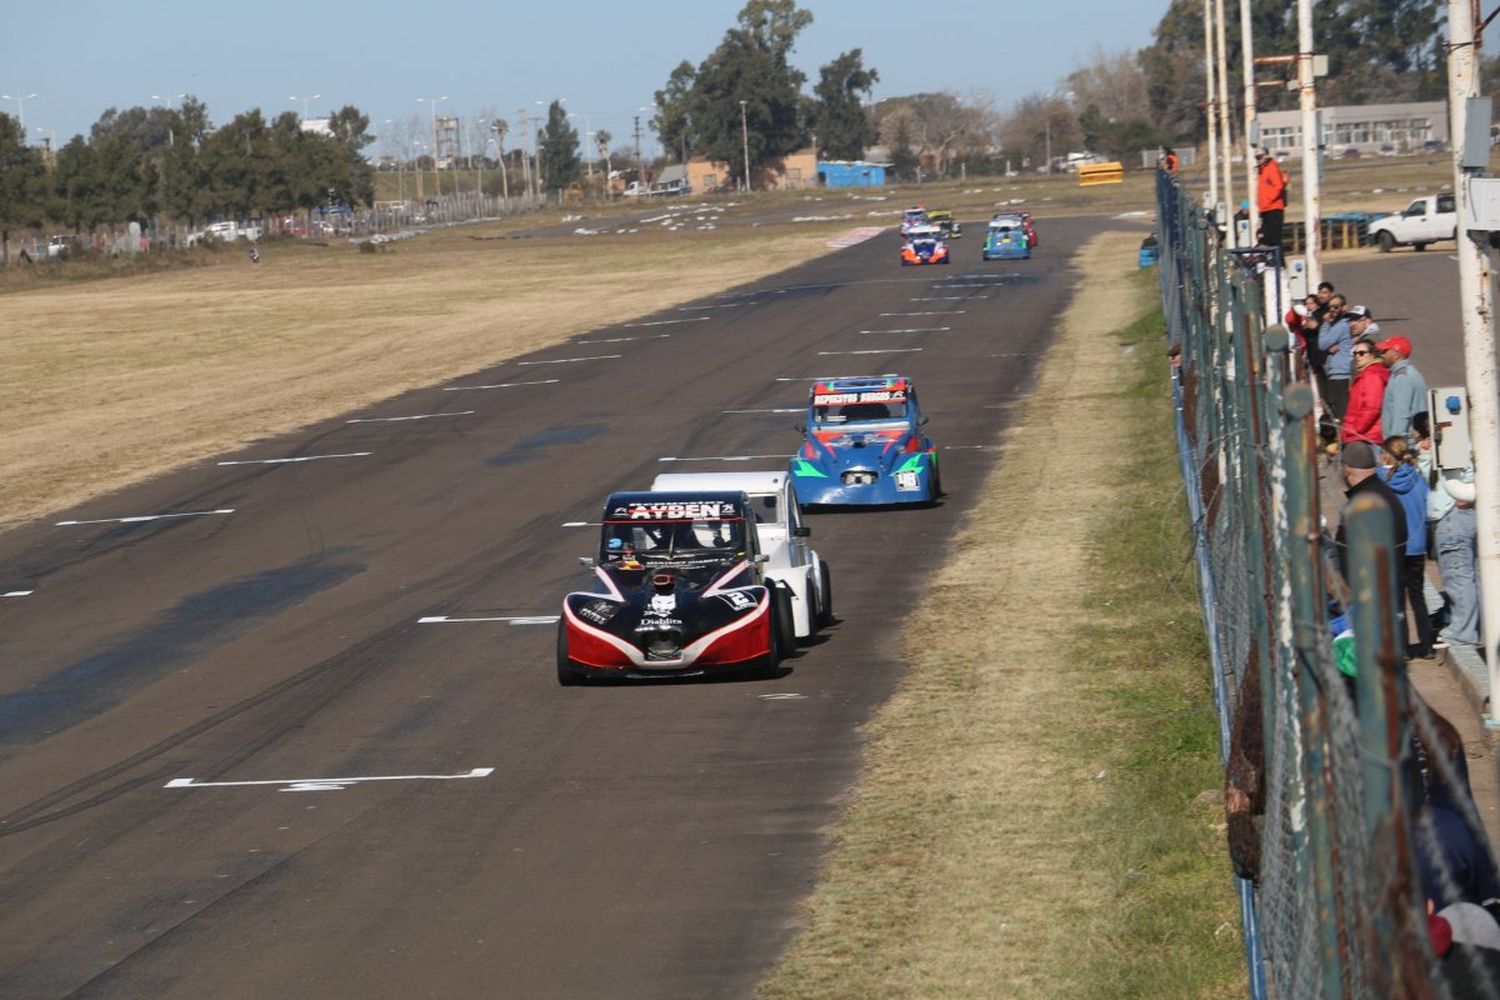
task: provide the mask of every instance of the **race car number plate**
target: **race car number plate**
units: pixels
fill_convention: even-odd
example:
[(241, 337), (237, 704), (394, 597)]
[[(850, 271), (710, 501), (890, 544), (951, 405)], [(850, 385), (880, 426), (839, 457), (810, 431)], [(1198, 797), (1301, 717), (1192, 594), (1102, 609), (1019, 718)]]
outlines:
[(895, 478), (896, 489), (899, 491), (915, 491), (919, 489), (919, 474), (915, 471), (904, 471), (896, 473)]

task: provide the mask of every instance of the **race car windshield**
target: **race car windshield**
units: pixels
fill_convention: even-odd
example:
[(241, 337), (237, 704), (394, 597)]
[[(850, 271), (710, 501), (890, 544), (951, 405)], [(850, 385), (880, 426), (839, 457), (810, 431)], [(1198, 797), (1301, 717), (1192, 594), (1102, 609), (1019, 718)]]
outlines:
[(906, 402), (901, 400), (880, 402), (857, 402), (833, 405), (814, 403), (814, 420), (818, 426), (827, 427), (904, 420), (906, 416)]
[(678, 520), (674, 521), (634, 522), (609, 522), (604, 525), (602, 556), (604, 561), (613, 563), (634, 561), (658, 563), (664, 560), (714, 558), (731, 556), (744, 550), (743, 522), (739, 520)]

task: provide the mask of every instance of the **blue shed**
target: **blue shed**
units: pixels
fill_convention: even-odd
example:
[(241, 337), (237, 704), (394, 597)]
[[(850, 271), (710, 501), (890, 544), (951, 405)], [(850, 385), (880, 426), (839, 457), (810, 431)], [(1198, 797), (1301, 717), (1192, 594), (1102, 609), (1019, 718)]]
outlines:
[(819, 187), (863, 187), (884, 186), (886, 165), (862, 161), (820, 161), (817, 165)]

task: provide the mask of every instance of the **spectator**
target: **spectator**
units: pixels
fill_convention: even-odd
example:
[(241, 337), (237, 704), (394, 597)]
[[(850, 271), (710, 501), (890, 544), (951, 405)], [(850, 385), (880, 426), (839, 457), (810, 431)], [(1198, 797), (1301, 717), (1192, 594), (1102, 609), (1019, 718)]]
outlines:
[(1385, 437), (1400, 435), (1415, 443), (1412, 425), (1415, 415), (1427, 412), (1427, 389), (1424, 377), (1409, 360), (1412, 350), (1411, 342), (1405, 337), (1394, 336), (1378, 343), (1377, 348), (1381, 353), (1383, 362), (1390, 368), (1391, 376), (1386, 388), (1382, 409), (1382, 432)]
[(1326, 310), (1326, 304), (1315, 294), (1308, 294), (1302, 302), (1306, 313), (1302, 321), (1302, 337), (1305, 342), (1308, 369), (1321, 388), (1326, 355), (1317, 347), (1317, 335), (1321, 326), (1321, 318)]
[(1345, 298), (1334, 292), (1329, 298), (1318, 338), (1319, 347), (1326, 352), (1325, 375), (1322, 386), (1324, 401), (1335, 424), (1342, 422), (1348, 402), (1352, 355), (1352, 341), (1349, 321), (1344, 315)]
[(1374, 320), (1373, 313), (1365, 305), (1357, 305), (1350, 308), (1348, 312), (1350, 319), (1351, 332), (1354, 338), (1369, 337), (1377, 341), (1382, 339), (1379, 325)]
[(1445, 471), (1432, 495), (1442, 494), (1449, 502), (1438, 501), (1429, 508), (1429, 519), (1433, 519), (1434, 509), (1446, 510), (1435, 518), (1434, 537), (1439, 572), (1447, 600), (1449, 619), (1436, 638), (1440, 645), (1456, 644), (1477, 645), (1481, 642), (1481, 624), (1479, 612), (1480, 593), (1477, 572), (1477, 528), (1474, 505), (1476, 495), (1470, 468), (1457, 473)]
[(1363, 495), (1374, 496), (1388, 505), (1392, 516), (1397, 559), (1404, 559), (1407, 541), (1406, 515), (1400, 499), (1382, 477), (1377, 474), (1376, 448), (1366, 441), (1353, 441), (1343, 446), (1340, 465), (1348, 502), (1336, 533), (1335, 539), (1339, 573), (1347, 581), (1349, 577), (1347, 555), (1346, 526), (1348, 504)]
[(1416, 645), (1406, 650), (1411, 657), (1426, 659), (1432, 657), (1434, 638), (1425, 598), (1426, 528), (1429, 488), (1419, 469), (1417, 451), (1404, 436), (1396, 435), (1386, 439), (1379, 459), (1382, 467), (1382, 477), (1400, 500), (1404, 512), (1407, 538), (1401, 575), (1416, 635)]
[(1179, 158), (1172, 147), (1162, 146), (1163, 154), (1160, 160), (1161, 169), (1174, 177), (1177, 175), (1179, 164)]
[(1348, 403), (1340, 435), (1342, 443), (1358, 440), (1379, 445), (1384, 441), (1381, 431), (1381, 408), (1390, 371), (1381, 363), (1373, 339), (1363, 338), (1352, 344), (1351, 355), (1356, 374), (1350, 386)]
[(1257, 199), (1261, 222), (1260, 245), (1278, 248), (1282, 246), (1282, 235), (1288, 180), (1283, 170), (1265, 147), (1256, 150), (1257, 174)]

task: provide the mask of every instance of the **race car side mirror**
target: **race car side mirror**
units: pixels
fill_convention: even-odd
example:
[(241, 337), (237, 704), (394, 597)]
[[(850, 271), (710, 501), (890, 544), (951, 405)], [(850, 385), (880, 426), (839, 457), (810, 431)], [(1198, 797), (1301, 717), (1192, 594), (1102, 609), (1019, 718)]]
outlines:
[(801, 525), (793, 528), (793, 536), (801, 538), (809, 537), (812, 533), (810, 526), (805, 525)]
[(764, 553), (758, 553), (753, 557), (751, 561), (758, 564), (769, 562), (769, 555)]
[(806, 427), (804, 423), (800, 421), (798, 421), (793, 424), (794, 429), (800, 433), (805, 433)]
[(594, 568), (596, 564), (594, 557), (582, 556), (579, 559), (579, 563), (586, 568)]
[(930, 417), (924, 415), (919, 421), (918, 426), (924, 426), (930, 421)]

